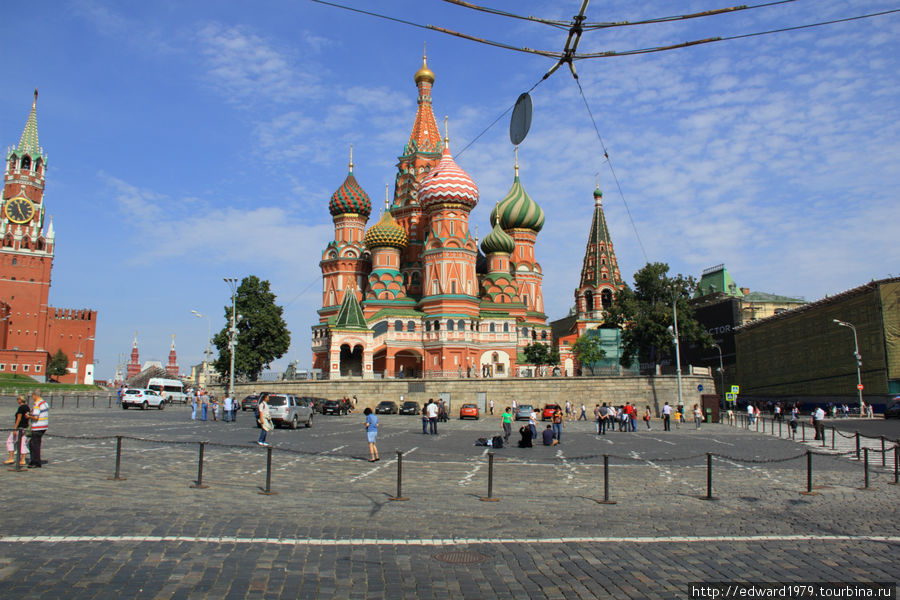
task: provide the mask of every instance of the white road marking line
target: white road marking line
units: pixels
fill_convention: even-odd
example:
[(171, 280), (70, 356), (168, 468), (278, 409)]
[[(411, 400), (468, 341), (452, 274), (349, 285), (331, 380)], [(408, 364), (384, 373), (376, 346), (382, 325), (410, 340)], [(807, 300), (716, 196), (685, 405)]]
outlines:
[(848, 535), (805, 535), (688, 536), (636, 537), (570, 537), (548, 538), (430, 538), (384, 539), (362, 538), (334, 539), (287, 538), (256, 538), (225, 536), (210, 537), (204, 536), (54, 536), (44, 535), (22, 536), (0, 536), (0, 543), (15, 544), (44, 543), (199, 543), (249, 545), (261, 544), (320, 547), (333, 546), (440, 546), (530, 544), (670, 544), (677, 543), (686, 544), (729, 543), (740, 542), (749, 543), (840, 542), (866, 542), (895, 544), (900, 543), (900, 536)]
[(653, 437), (648, 436), (644, 436), (648, 439), (671, 445), (678, 445), (673, 442)]
[(734, 444), (729, 443), (718, 440), (714, 438), (710, 438), (710, 441), (721, 444), (729, 446), (734, 446)]
[(471, 470), (470, 469), (462, 479), (458, 481), (458, 486), (463, 486), (471, 484), (474, 477), (480, 470), (483, 465), (483, 459), (491, 449), (486, 447), (480, 456), (471, 458), (466, 464), (471, 465), (473, 461), (478, 461)]

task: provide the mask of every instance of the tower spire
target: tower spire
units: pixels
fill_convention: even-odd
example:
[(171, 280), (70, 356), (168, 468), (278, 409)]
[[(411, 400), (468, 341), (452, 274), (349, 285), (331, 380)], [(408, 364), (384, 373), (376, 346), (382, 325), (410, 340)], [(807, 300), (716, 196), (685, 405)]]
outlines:
[(518, 152), (518, 145), (514, 145), (514, 164), (515, 178), (517, 179), (519, 176)]
[(351, 142), (350, 146), (349, 161), (349, 172), (352, 173), (353, 171), (353, 145)]
[(40, 149), (38, 132), (36, 114), (36, 106), (38, 95), (37, 87), (34, 92), (34, 97), (32, 106), (17, 148), (17, 153), (22, 154), (27, 154), (33, 158), (39, 157), (42, 153)]

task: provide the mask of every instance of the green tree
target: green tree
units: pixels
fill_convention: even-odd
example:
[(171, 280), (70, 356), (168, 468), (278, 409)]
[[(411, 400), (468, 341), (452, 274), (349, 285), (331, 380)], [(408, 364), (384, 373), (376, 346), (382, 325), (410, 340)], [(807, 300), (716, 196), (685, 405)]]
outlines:
[(668, 327), (673, 326), (673, 300), (677, 307), (679, 342), (692, 341), (704, 348), (712, 347), (712, 338), (695, 319), (689, 301), (697, 284), (693, 277), (685, 277), (680, 274), (673, 277), (668, 276), (669, 265), (662, 263), (648, 263), (634, 275), (634, 290), (626, 286), (617, 293), (610, 315), (611, 322), (623, 327), (623, 353), (619, 362), (625, 367), (630, 367), (635, 357), (642, 363), (660, 363), (664, 357), (674, 357), (674, 348), (672, 334)]
[[(283, 356), (290, 347), (290, 333), (282, 316), (283, 308), (275, 304), (275, 294), (270, 291), (270, 283), (255, 276), (248, 276), (243, 279), (236, 291), (235, 300), (236, 314), (242, 316), (237, 322), (236, 348), (234, 366), (235, 376), (255, 382), (263, 370), (269, 366), (271, 362)], [(229, 370), (230, 353), (229, 342), (230, 338), (229, 331), (232, 311), (230, 303), (225, 306), (226, 326), (212, 338), (220, 355), (213, 365), (220, 373), (227, 374)]]
[(557, 350), (545, 344), (537, 342), (533, 342), (523, 349), (523, 354), (528, 364), (534, 364), (540, 373), (540, 367), (544, 365), (552, 365), (559, 364), (560, 358)]
[(66, 375), (68, 372), (68, 356), (60, 349), (49, 359), (47, 366), (47, 373), (50, 378), (57, 378)]
[(587, 366), (591, 370), (591, 374), (594, 375), (594, 364), (598, 362), (607, 355), (601, 346), (600, 338), (596, 336), (587, 334), (583, 334), (576, 339), (572, 347), (572, 351), (579, 363), (583, 366)]

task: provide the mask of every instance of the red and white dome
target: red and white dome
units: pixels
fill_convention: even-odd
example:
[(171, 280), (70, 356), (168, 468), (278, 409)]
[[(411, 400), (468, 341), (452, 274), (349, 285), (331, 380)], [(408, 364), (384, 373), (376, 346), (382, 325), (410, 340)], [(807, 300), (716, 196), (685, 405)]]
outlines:
[(478, 188), (472, 179), (454, 161), (449, 151), (448, 145), (445, 141), (442, 157), (437, 166), (425, 176), (420, 185), (418, 193), (418, 200), (423, 209), (427, 211), (432, 206), (445, 203), (460, 204), (471, 210), (478, 203)]

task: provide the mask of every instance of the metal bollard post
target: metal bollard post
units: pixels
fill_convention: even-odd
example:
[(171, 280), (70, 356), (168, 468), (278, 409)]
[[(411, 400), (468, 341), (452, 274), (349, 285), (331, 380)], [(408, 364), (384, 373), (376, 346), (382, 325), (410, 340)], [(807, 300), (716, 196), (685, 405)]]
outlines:
[(80, 396), (76, 396), (76, 409), (79, 408), (80, 402)]
[(835, 427), (832, 427), (832, 442), (831, 449), (834, 450), (835, 450), (835, 441), (836, 431)]
[(712, 495), (712, 453), (707, 453), (707, 495), (699, 498), (706, 500), (718, 500), (718, 498)]
[(886, 459), (885, 442), (885, 438), (882, 434), (882, 436), (880, 436), (881, 442), (882, 467), (886, 467)]
[(856, 459), (859, 460), (860, 458), (860, 436), (859, 432), (856, 432), (855, 436), (856, 450)]
[(495, 502), (499, 501), (499, 498), (493, 497), (493, 466), (494, 452), (490, 451), (488, 454), (489, 463), (488, 478), (488, 493), (487, 497), (481, 497), (480, 500), (487, 502)]
[(760, 422), (761, 418), (757, 416), (756, 419), (756, 432), (759, 432)]
[(407, 501), (409, 498), (402, 496), (402, 451), (396, 449), (397, 457), (397, 463), (398, 467), (397, 474), (397, 491), (396, 496), (389, 497), (389, 500), (394, 501)]
[(197, 479), (195, 484), (190, 485), (191, 488), (196, 489), (206, 489), (209, 487), (203, 484), (203, 474), (204, 458), (205, 446), (206, 442), (201, 441), (199, 444), (198, 473)]
[(895, 444), (894, 449), (894, 481), (889, 484), (891, 485), (900, 485), (900, 444)]
[(122, 436), (116, 436), (116, 454), (115, 475), (112, 477), (107, 477), (108, 480), (114, 480), (119, 481), (127, 479), (120, 476), (121, 455), (122, 441)]
[(609, 500), (609, 478), (608, 474), (609, 468), (608, 459), (608, 455), (604, 453), (604, 468), (603, 472), (604, 484), (604, 499), (599, 503), (604, 504), (615, 504), (618, 502)]
[(805, 422), (801, 422), (802, 437), (802, 441), (805, 442), (806, 441), (805, 428)]
[(864, 486), (857, 489), (864, 490), (869, 490), (874, 489), (869, 487), (869, 470), (868, 466), (869, 448), (863, 448), (864, 466)]
[(20, 428), (16, 430), (14, 460), (14, 467), (7, 469), (10, 471), (19, 472), (23, 472), (22, 465), (21, 466), (22, 458), (21, 450), (23, 435), (24, 437), (24, 430)]
[(783, 435), (783, 427), (782, 429), (783, 420), (779, 420), (779, 429), (778, 436), (780, 439)]
[(810, 450), (807, 450), (807, 487), (806, 491), (801, 491), (800, 494), (803, 495), (818, 495), (818, 492), (813, 491), (813, 486), (812, 482), (813, 478), (812, 471), (812, 454)]
[(274, 495), (278, 493), (271, 491), (271, 474), (272, 452), (272, 448), (267, 446), (267, 456), (266, 479), (266, 484), (265, 489), (258, 492), (259, 494), (264, 495)]

